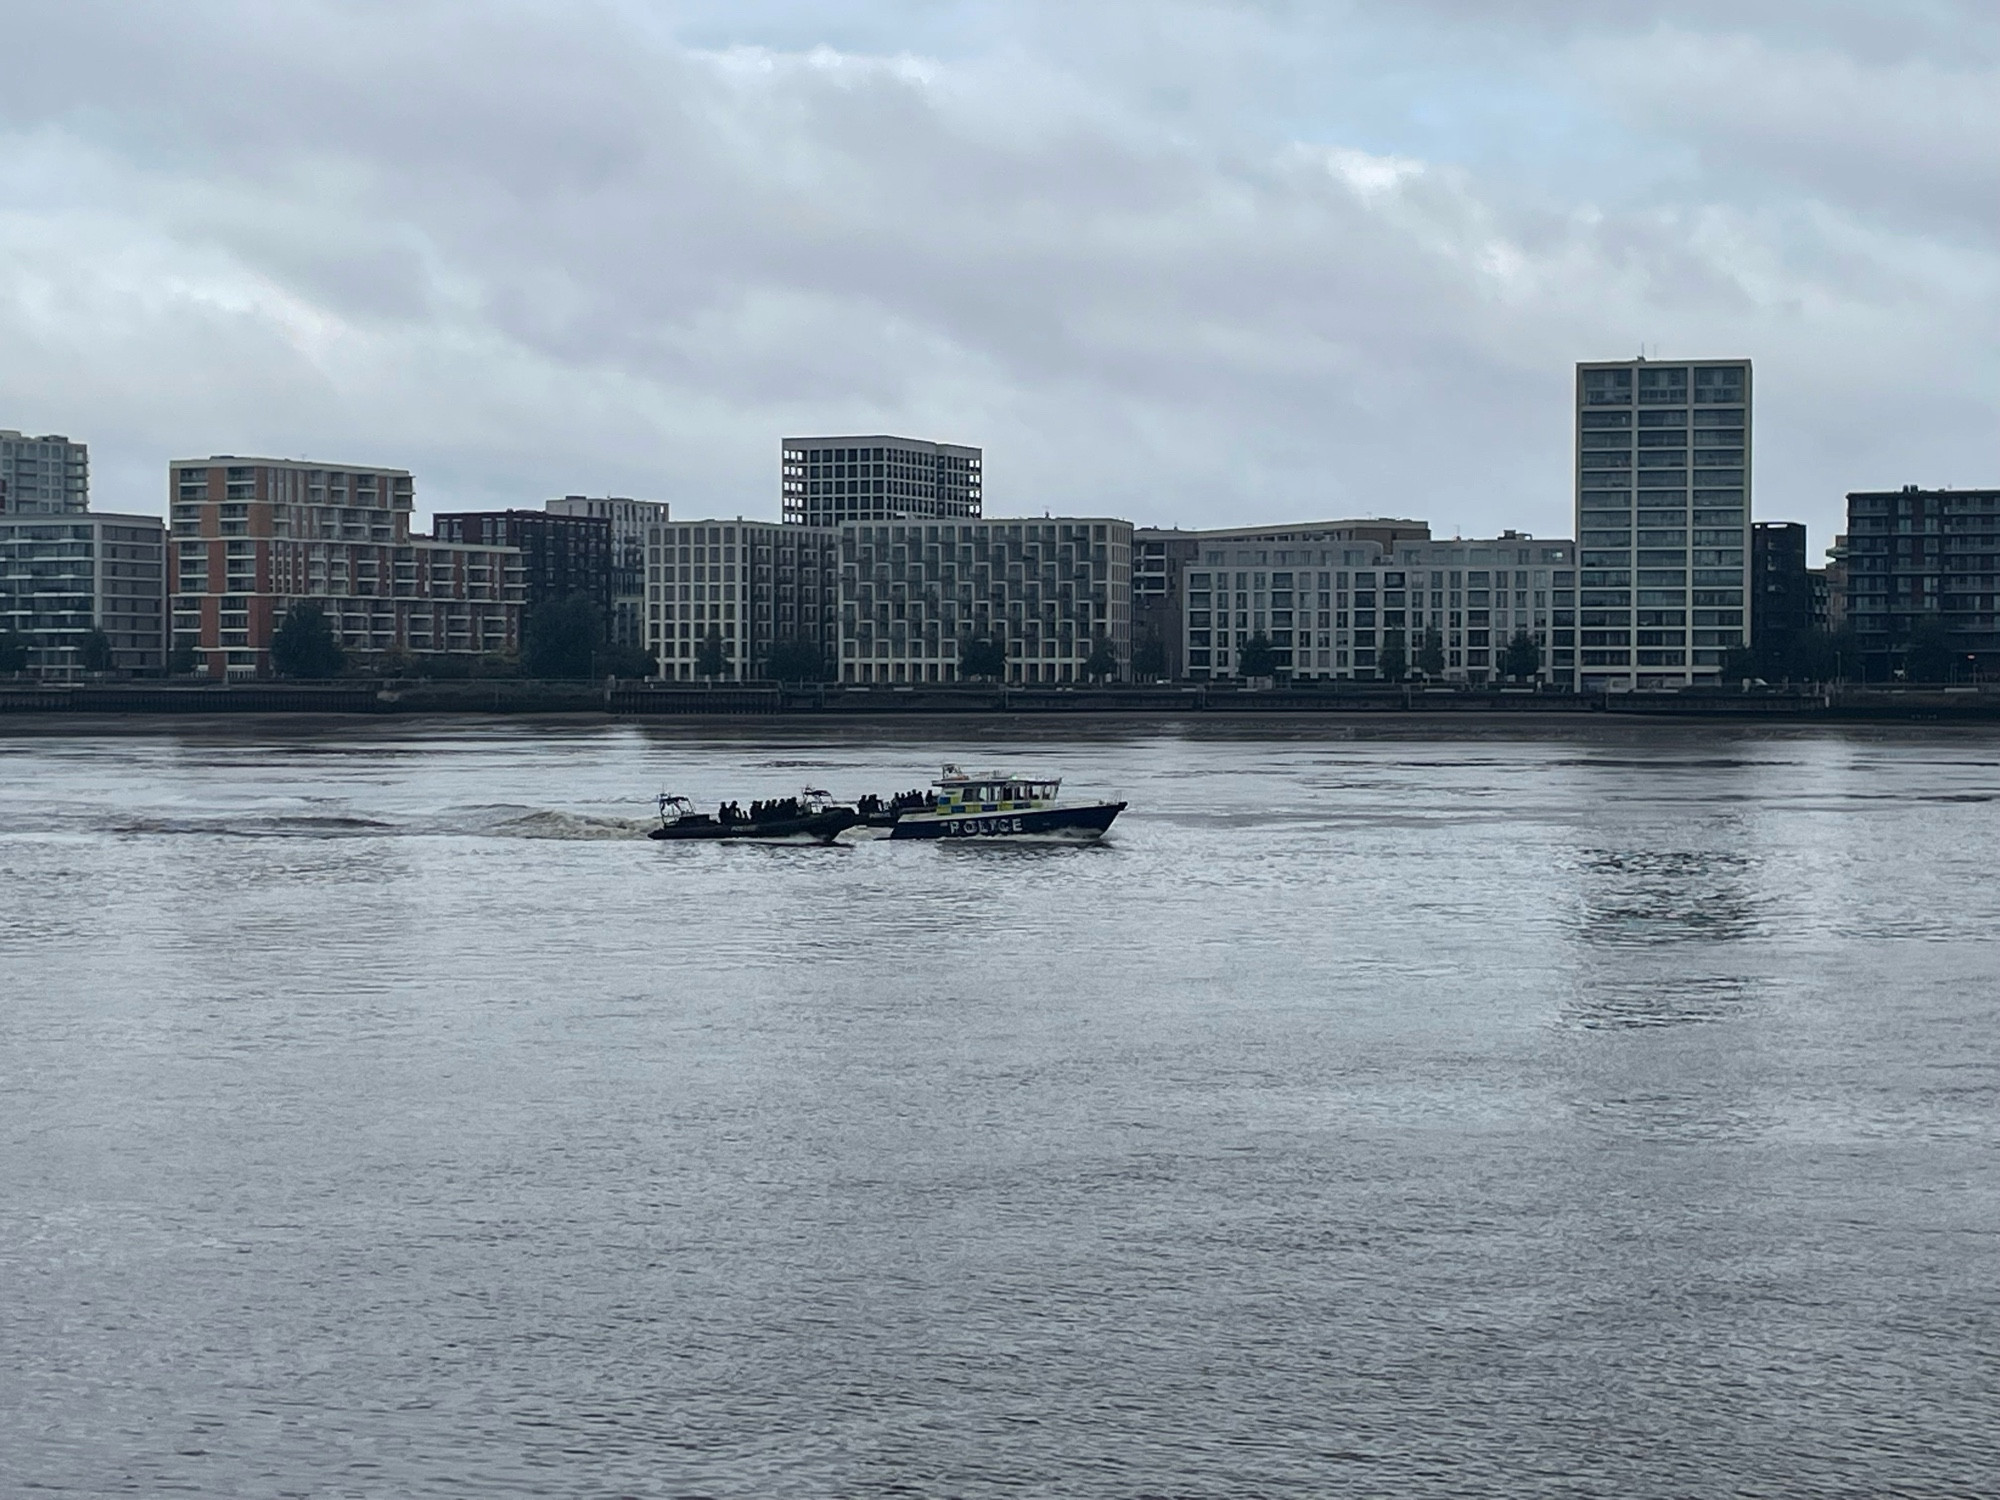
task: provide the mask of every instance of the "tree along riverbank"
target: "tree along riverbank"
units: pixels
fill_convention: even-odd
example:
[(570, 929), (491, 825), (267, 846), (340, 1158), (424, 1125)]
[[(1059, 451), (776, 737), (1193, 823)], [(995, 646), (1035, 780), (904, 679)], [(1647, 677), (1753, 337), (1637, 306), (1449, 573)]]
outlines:
[(1812, 687), (1669, 693), (1583, 694), (1503, 688), (1464, 689), (1373, 683), (1245, 689), (1222, 685), (1098, 687), (878, 686), (743, 684), (686, 685), (624, 680), (596, 682), (495, 679), (462, 681), (185, 683), (117, 682), (52, 685), (0, 684), (0, 714), (440, 714), (463, 713), (517, 715), (597, 713), (618, 716), (754, 717), (835, 715), (865, 717), (989, 714), (1180, 716), (1191, 714), (1290, 715), (1505, 713), (1700, 718), (1932, 720), (2000, 719), (2000, 685), (1954, 686), (1819, 685)]

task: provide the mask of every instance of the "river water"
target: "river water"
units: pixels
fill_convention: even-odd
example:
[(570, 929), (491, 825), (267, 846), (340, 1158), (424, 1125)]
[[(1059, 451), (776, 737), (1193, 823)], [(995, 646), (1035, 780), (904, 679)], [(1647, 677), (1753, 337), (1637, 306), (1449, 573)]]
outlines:
[[(1980, 733), (1666, 728), (1586, 725), (1121, 728), (358, 724), (185, 726), (115, 734), (19, 723), (0, 727), (0, 1470), (7, 1495), (504, 1496), (1981, 1495), (2000, 1472), (2000, 737)], [(917, 785), (945, 758), (1051, 771), (1133, 803), (1102, 847), (719, 848), (645, 841), (652, 793), (780, 797), (811, 781), (845, 796)]]

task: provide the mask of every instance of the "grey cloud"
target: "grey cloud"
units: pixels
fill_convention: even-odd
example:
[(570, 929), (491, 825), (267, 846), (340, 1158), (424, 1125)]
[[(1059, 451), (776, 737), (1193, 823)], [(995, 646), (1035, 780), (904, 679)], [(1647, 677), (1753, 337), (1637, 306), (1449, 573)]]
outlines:
[(1923, 58), (1955, 66), (2000, 59), (2000, 17), (1985, 0), (1636, 0), (1611, 6), (1598, 0), (1510, 0), (1502, 6), (1478, 0), (1375, 0), (1341, 7), (1344, 17), (1391, 15), (1421, 25), (1447, 25), (1466, 36), (1486, 40), (1509, 33), (1556, 41), (1598, 37), (1643, 37), (1667, 28), (1720, 36), (1757, 36), (1784, 50), (1836, 51), (1871, 64), (1891, 64)]
[[(1760, 127), (1700, 60), (1743, 44), (1698, 37), (1646, 74), (1647, 36), (1568, 42), (1584, 85), (1618, 95), (1629, 128), (1669, 133), (1681, 100), (1710, 98), (1681, 142), (1703, 152), (1755, 137), (1771, 200), (1733, 196), (1706, 178), (1616, 206), (1484, 180), (1471, 170), (1219, 125), (1183, 100), (1160, 115), (1109, 46), (1060, 51), (1034, 26), (952, 59), (683, 45), (664, 22), (613, 4), (236, 7), (212, 2), (146, 12), (76, 3), (39, 12), (24, 41), (32, 62), (87, 51), (92, 70), (0, 101), (15, 170), (0, 156), (0, 337), (33, 356), (0, 380), (0, 420), (96, 433), (101, 473), (147, 470), (128, 453), (303, 448), (417, 467), (427, 500), (525, 500), (578, 487), (663, 495), (698, 510), (770, 512), (775, 439), (794, 428), (903, 428), (987, 443), (997, 506), (1107, 509), (1177, 521), (1394, 509), (1469, 528), (1566, 526), (1568, 362), (1664, 341), (1672, 352), (1752, 353), (1767, 413), (1811, 433), (1825, 411), (1882, 409), (1884, 350), (1911, 389), (1936, 393), (1991, 377), (1992, 353), (1967, 331), (1993, 313), (1993, 247), (1974, 233), (1942, 246), (1877, 228), (1801, 150), (1846, 139), (1804, 103), (1774, 105)], [(1764, 493), (1823, 524), (1847, 483), (1920, 477), (1892, 432), (1827, 450), (1765, 429)], [(1255, 89), (1258, 48), (1319, 35), (1291, 10), (1188, 5), (1140, 67), (1164, 78), (1168, 54), (1226, 58), (1230, 99)], [(1943, 425), (1923, 440), (1975, 450)], [(1976, 151), (1938, 178), (1982, 171)]]
[(1767, 194), (1779, 183), (1832, 203), (1920, 218), (1930, 227), (1992, 243), (2000, 224), (2000, 65), (1976, 69), (1917, 59), (1866, 62), (1826, 48), (1790, 52), (1753, 37), (1665, 31), (1648, 36), (1644, 44), (1592, 45), (1577, 52), (1610, 105), (1653, 129), (1675, 129), (1699, 149), (1710, 181), (1752, 180)]

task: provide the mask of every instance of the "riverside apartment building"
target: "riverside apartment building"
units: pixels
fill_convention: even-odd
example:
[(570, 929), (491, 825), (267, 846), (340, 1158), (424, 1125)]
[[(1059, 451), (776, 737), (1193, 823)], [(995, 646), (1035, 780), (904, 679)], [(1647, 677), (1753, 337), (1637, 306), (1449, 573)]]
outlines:
[(626, 497), (570, 495), (545, 501), (544, 509), (555, 516), (603, 519), (610, 527), (608, 636), (616, 644), (642, 648), (648, 644), (646, 607), (647, 546), (649, 529), (670, 519), (669, 504)]
[(1398, 655), (1405, 671), (1417, 669), (1425, 638), (1435, 632), (1442, 680), (1478, 684), (1501, 679), (1508, 644), (1520, 633), (1536, 644), (1536, 681), (1564, 683), (1573, 667), (1576, 606), (1573, 544), (1508, 533), (1494, 539), (1408, 539), (1391, 547), (1359, 539), (1324, 548), (1204, 548), (1202, 564), (1185, 569), (1187, 675), (1196, 680), (1234, 677), (1243, 643), (1260, 632), (1272, 644), (1280, 670), (1294, 680), (1369, 680), (1382, 676)]
[[(1316, 646), (1314, 603), (1313, 580), (1297, 585), (1295, 570), (1315, 563), (1339, 566), (1371, 561), (1382, 547), (1430, 537), (1428, 522), (1401, 518), (1376, 518), (1198, 530), (1136, 528), (1133, 534), (1132, 610), (1134, 643), (1149, 639), (1161, 645), (1166, 677), (1208, 680), (1231, 676), (1241, 646), (1260, 631), (1273, 646), (1277, 667), (1289, 677), (1348, 675), (1318, 660), (1319, 649), (1331, 649), (1331, 639)], [(1190, 619), (1187, 581), (1189, 572), (1201, 573), (1200, 621)], [(1303, 604), (1294, 600), (1295, 587), (1307, 595)], [(1270, 600), (1274, 590), (1284, 601), (1275, 607)], [(1241, 588), (1235, 588), (1237, 569), (1242, 571)]]
[(659, 523), (647, 528), (645, 645), (657, 657), (660, 678), (694, 681), (703, 644), (712, 632), (722, 647), (723, 680), (739, 681), (764, 676), (773, 646), (794, 641), (818, 650), (824, 662), (834, 661), (838, 648), (839, 531), (739, 519)]
[(996, 640), (1006, 651), (1009, 683), (1046, 684), (1079, 682), (1098, 636), (1108, 640), (1123, 670), (1130, 662), (1132, 523), (1110, 517), (1047, 517), (930, 523), (911, 520), (841, 527), (840, 676), (843, 683), (930, 683), (960, 681), (958, 650), (967, 639)]
[(1749, 360), (1638, 361), (1580, 363), (1576, 368), (1576, 538), (1578, 543), (1580, 642), (1575, 684), (1585, 690), (1667, 689), (1717, 683), (1728, 652), (1750, 640), (1751, 366)]
[(1940, 663), (1921, 661), (1927, 641), (1941, 657), (1947, 679), (1974, 678), (2000, 672), (2000, 488), (1942, 489), (1909, 485), (1895, 491), (1854, 492), (1847, 495), (1848, 529), (1844, 542), (1846, 624), (1851, 626), (1865, 672), (1877, 678), (1934, 676)]
[(787, 524), (826, 527), (852, 522), (902, 518), (977, 519), (983, 512), (983, 454), (980, 448), (883, 435), (783, 438), (781, 450), (781, 516)]
[(764, 676), (771, 647), (789, 639), (816, 646), (837, 680), (861, 685), (960, 681), (959, 649), (970, 637), (997, 640), (1008, 654), (1007, 680), (1018, 683), (1077, 682), (1100, 634), (1124, 664), (1130, 660), (1131, 524), (1111, 518), (1046, 517), (1016, 520), (896, 521), (821, 527), (746, 521), (697, 521), (654, 527), (649, 537), (648, 640), (669, 680), (692, 680), (702, 641), (713, 631), (723, 642), (726, 680)]
[(27, 672), (42, 680), (75, 680), (83, 675), (83, 646), (92, 629), (103, 631), (111, 648), (110, 669), (139, 676), (158, 676), (165, 670), (166, 532), (158, 516), (79, 511), (0, 515), (0, 634), (16, 635), (27, 647)]
[(363, 656), (391, 651), (475, 655), (519, 649), (523, 565), (518, 548), (456, 543), (411, 534), (415, 482), (408, 470), (222, 455), (173, 461), (169, 467), (172, 568), (171, 643), (195, 649), (200, 671), (214, 678), (251, 678), (271, 675), (270, 640), (294, 601), (319, 601), (342, 647)]
[(35, 437), (13, 429), (0, 429), (0, 515), (49, 515), (83, 513), (89, 506), (89, 470), (87, 446), (55, 433)]

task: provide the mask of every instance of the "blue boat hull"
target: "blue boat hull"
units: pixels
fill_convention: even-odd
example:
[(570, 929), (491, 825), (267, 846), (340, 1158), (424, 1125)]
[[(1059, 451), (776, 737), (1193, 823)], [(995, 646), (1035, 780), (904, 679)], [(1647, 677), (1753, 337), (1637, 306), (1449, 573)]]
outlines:
[(1084, 806), (1051, 808), (1022, 812), (969, 814), (942, 818), (929, 813), (905, 814), (897, 820), (887, 835), (890, 839), (967, 840), (1014, 838), (1094, 839), (1102, 834), (1127, 804), (1120, 802)]

